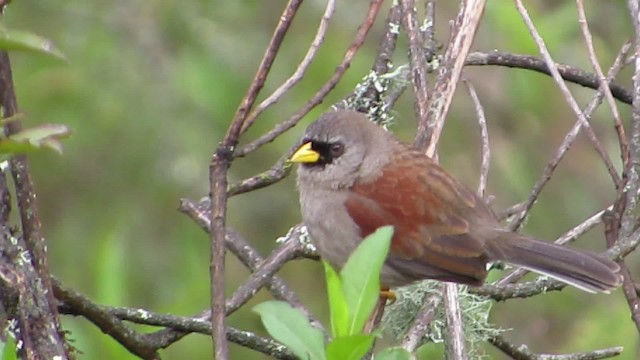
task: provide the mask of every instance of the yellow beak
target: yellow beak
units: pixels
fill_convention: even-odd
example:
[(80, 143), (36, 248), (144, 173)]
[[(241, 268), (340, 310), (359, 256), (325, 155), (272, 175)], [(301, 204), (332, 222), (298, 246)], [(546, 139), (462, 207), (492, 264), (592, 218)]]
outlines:
[(293, 154), (289, 161), (295, 163), (313, 163), (317, 162), (320, 158), (320, 154), (316, 151), (312, 149), (312, 142), (308, 142), (302, 145), (301, 145), (299, 149)]

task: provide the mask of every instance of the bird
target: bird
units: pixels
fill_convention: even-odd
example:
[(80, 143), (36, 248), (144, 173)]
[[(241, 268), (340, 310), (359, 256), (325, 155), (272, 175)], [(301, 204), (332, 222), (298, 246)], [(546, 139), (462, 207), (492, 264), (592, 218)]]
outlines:
[(476, 286), (484, 285), (489, 270), (494, 263), (506, 263), (542, 274), (591, 293), (608, 292), (621, 284), (620, 266), (605, 256), (592, 252), (558, 245), (505, 229), (483, 199), (418, 149), (398, 140), (389, 132), (370, 120), (366, 114), (350, 110), (329, 110), (308, 126), (299, 147), (288, 160), (297, 164), (297, 186), (303, 222), (321, 258), (340, 270), (364, 238), (382, 226), (391, 225), (394, 229), (391, 245), (380, 274), (382, 290), (408, 285), (426, 279)]

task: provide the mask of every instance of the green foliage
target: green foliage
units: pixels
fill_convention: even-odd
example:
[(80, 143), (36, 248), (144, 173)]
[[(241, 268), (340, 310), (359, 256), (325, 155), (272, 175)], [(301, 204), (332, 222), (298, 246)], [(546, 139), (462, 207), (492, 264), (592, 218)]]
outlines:
[(43, 150), (52, 150), (57, 153), (62, 154), (62, 146), (61, 139), (70, 136), (71, 131), (67, 126), (59, 124), (44, 124), (38, 126), (23, 130), (4, 138), (0, 138), (0, 159), (5, 160), (8, 156), (16, 154), (33, 152)]
[[(331, 334), (333, 339), (325, 346), (321, 331), (313, 327), (300, 311), (281, 301), (269, 301), (258, 305), (253, 309), (260, 314), (263, 324), (271, 336), (288, 347), (301, 359), (318, 360), (358, 360), (367, 354), (379, 333), (364, 334), (363, 329), (366, 322), (371, 315), (377, 301), (380, 289), (380, 272), (389, 249), (393, 231), (391, 226), (381, 228), (363, 240), (346, 263), (339, 276), (328, 264), (324, 262), (331, 319)], [(375, 359), (408, 359), (409, 355), (404, 349), (395, 349), (391, 351), (382, 351)], [(402, 357), (403, 351), (406, 357)]]
[[(368, 237), (369, 241), (363, 241), (349, 259), (340, 273), (340, 279), (349, 314), (349, 326), (347, 334), (351, 335), (360, 333), (377, 302), (380, 289), (380, 280), (379, 275), (390, 246), (391, 238), (393, 234), (393, 227), (386, 226), (379, 229)], [(328, 289), (336, 289), (333, 285)]]
[(10, 51), (14, 50), (31, 52), (61, 60), (65, 60), (65, 56), (61, 51), (57, 49), (53, 42), (48, 39), (39, 36), (30, 32), (18, 30), (11, 30), (0, 26), (0, 49)]
[(291, 349), (292, 352), (302, 359), (322, 360), (326, 359), (323, 335), (319, 329), (313, 327), (301, 311), (295, 309), (285, 302), (281, 301), (269, 301), (259, 304), (253, 308), (261, 317), (262, 322), (269, 333), (277, 340), (281, 342)]
[(374, 360), (409, 360), (413, 358), (405, 349), (395, 347), (391, 347), (383, 350), (374, 357)]
[(342, 283), (336, 271), (327, 262), (323, 261), (327, 286), (327, 293), (329, 304), (331, 328), (331, 335), (339, 337), (349, 335), (349, 310), (344, 293), (342, 290)]
[[(5, 160), (11, 155), (37, 151), (43, 149), (49, 149), (62, 154), (62, 145), (60, 140), (70, 135), (71, 131), (67, 126), (58, 124), (43, 124), (38, 126), (23, 130), (8, 137), (0, 138), (0, 160)], [(52, 41), (41, 37), (32, 33), (18, 30), (9, 30), (0, 24), (0, 50), (11, 51), (16, 50), (21, 51), (25, 51), (58, 59), (65, 59), (64, 55), (54, 46)], [(0, 124), (4, 125), (12, 121), (16, 121), (22, 119), (22, 114), (12, 117), (3, 119)]]
[(17, 360), (16, 345), (11, 336), (8, 336), (6, 342), (0, 342), (0, 360)]

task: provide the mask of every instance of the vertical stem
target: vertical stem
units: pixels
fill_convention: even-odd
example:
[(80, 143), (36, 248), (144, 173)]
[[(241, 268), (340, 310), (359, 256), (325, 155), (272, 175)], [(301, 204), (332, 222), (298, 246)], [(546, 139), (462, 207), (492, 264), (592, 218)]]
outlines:
[(447, 360), (465, 360), (468, 358), (465, 348), (464, 331), (458, 295), (457, 284), (451, 283), (444, 283), (444, 299), (445, 303), (447, 327), (446, 356)]
[(228, 345), (226, 337), (225, 285), (224, 275), (226, 219), (227, 189), (227, 174), (231, 152), (221, 144), (214, 154), (210, 167), (210, 186), (212, 199), (211, 222), (211, 258), (210, 262), (211, 284), (211, 311), (212, 335), (216, 360), (228, 360)]

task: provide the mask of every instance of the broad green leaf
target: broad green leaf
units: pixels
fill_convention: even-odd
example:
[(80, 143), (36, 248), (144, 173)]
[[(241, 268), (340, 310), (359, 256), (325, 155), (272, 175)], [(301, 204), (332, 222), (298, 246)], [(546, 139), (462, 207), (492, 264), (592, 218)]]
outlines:
[(327, 360), (361, 360), (367, 353), (372, 346), (376, 336), (374, 335), (364, 335), (361, 334), (357, 335), (353, 335), (335, 338), (327, 347)]
[(392, 348), (387, 348), (375, 355), (374, 360), (412, 360), (416, 358), (405, 349), (398, 347), (390, 347)]
[(348, 306), (343, 291), (341, 279), (334, 269), (327, 262), (323, 261), (327, 286), (327, 291), (329, 304), (331, 324), (331, 334), (333, 338), (337, 338), (348, 335), (349, 327), (349, 315)]
[(273, 338), (287, 346), (293, 353), (301, 359), (306, 360), (325, 360), (324, 338), (322, 332), (312, 326), (302, 312), (292, 307), (288, 303), (281, 301), (268, 301), (257, 305), (252, 309), (261, 316), (263, 324), (268, 332)]
[(64, 54), (56, 48), (52, 41), (29, 32), (17, 30), (11, 30), (0, 27), (0, 49), (9, 51), (16, 50), (34, 52), (55, 58), (61, 60), (66, 60)]
[(340, 273), (341, 277), (344, 295), (347, 301), (350, 318), (349, 327), (349, 336), (361, 333), (366, 322), (378, 301), (380, 289), (380, 272), (389, 249), (394, 227), (386, 226), (380, 228), (363, 240), (350, 257)]
[(17, 360), (16, 345), (13, 339), (9, 336), (7, 336), (7, 341), (3, 343), (1, 341), (0, 344), (0, 350), (1, 348), (0, 356), (0, 360)]
[(6, 138), (0, 138), (0, 154), (14, 154), (31, 152), (43, 149), (51, 149), (58, 153), (62, 153), (62, 144), (60, 140), (71, 135), (71, 131), (67, 126), (59, 124), (45, 124), (35, 127), (23, 130)]

